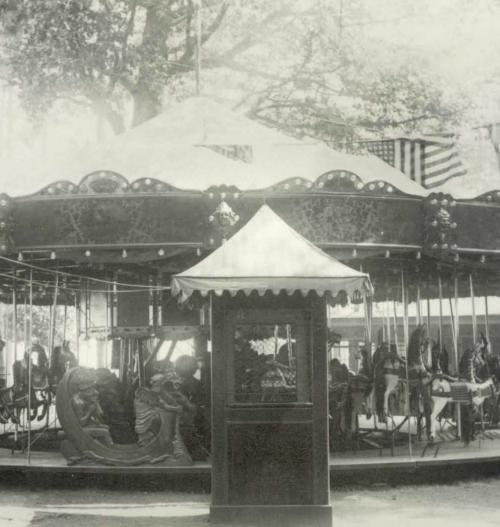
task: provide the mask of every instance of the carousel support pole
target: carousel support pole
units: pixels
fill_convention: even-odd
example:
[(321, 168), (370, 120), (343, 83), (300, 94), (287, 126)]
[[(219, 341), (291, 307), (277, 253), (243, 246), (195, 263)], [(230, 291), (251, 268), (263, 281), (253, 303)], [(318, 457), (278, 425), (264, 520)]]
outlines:
[(387, 341), (388, 346), (390, 346), (392, 334), (391, 336), (391, 324), (390, 305), (390, 301), (388, 295), (386, 295), (385, 309), (387, 314), (386, 321), (387, 327), (386, 331)]
[(488, 301), (488, 297), (486, 294), (484, 297), (485, 314), (484, 315), (485, 335), (487, 340), (490, 345), (490, 350), (492, 350), (491, 343), (490, 343), (489, 322), (489, 316)]
[[(17, 360), (17, 335), (18, 337), (17, 330), (17, 303), (16, 284), (16, 280), (14, 276), (13, 283), (12, 295), (13, 313), (13, 330), (14, 352), (14, 361)], [(15, 444), (17, 444), (18, 438), (18, 423), (16, 422), (14, 426), (14, 438)]]
[(49, 342), (49, 358), (52, 359), (52, 354), (54, 346), (55, 340), (56, 323), (57, 315), (57, 305), (59, 286), (59, 275), (60, 274), (56, 273), (54, 290), (53, 297), (53, 301), (51, 307), (50, 329), (49, 334), (50, 341)]
[(408, 316), (408, 295), (405, 286), (404, 271), (402, 268), (401, 273), (401, 298), (403, 306), (403, 315), (404, 319), (403, 328), (405, 353), (406, 359), (405, 364), (406, 386), (406, 403), (407, 409), (408, 431), (408, 436), (409, 456), (412, 457), (411, 419), (410, 398), (410, 386), (408, 364), (408, 349), (409, 339)]
[(477, 321), (475, 307), (475, 300), (474, 289), (473, 278), (472, 274), (469, 274), (469, 282), (470, 290), (471, 304), (472, 326), (473, 340), (474, 344), (476, 343), (478, 338), (477, 331)]
[(422, 320), (421, 313), (421, 295), (420, 284), (417, 284), (416, 291), (416, 324), (418, 327), (421, 323), (421, 318)]
[(17, 307), (16, 280), (14, 277), (13, 281), (12, 290), (13, 321), (13, 326), (12, 330), (13, 340), (14, 360), (17, 360), (17, 336), (18, 338), (17, 329)]
[(394, 337), (394, 341), (396, 348), (399, 354), (399, 342), (398, 337), (397, 322), (398, 318), (397, 311), (397, 304), (395, 299), (393, 302), (393, 317)]
[[(439, 342), (440, 354), (444, 353), (443, 352), (443, 300), (442, 279), (440, 275), (438, 278), (438, 284), (439, 306)], [(430, 301), (428, 304), (428, 318), (430, 318), (429, 314), (430, 310)]]
[(431, 327), (431, 308), (430, 299), (428, 296), (426, 300), (427, 308), (427, 314), (426, 312), (427, 318), (427, 324), (429, 333), (430, 333)]
[(64, 309), (64, 313), (63, 332), (63, 340), (62, 338), (63, 346), (66, 340), (66, 334), (67, 316), (67, 305), (65, 302)]
[(370, 352), (371, 354), (372, 332), (372, 311), (371, 298), (370, 303), (364, 294), (363, 297), (364, 314), (365, 322), (365, 338), (367, 345), (369, 345)]
[[(459, 324), (458, 301), (458, 275), (455, 274), (454, 281), (454, 298), (455, 308), (453, 314), (453, 309), (451, 309), (451, 316), (453, 323), (453, 328), (454, 358), (456, 367), (458, 373), (459, 365), (459, 354), (458, 350), (459, 336)], [(461, 431), (461, 405), (457, 403), (457, 424), (458, 436), (460, 440), (462, 436)], [(451, 297), (450, 299), (450, 308), (451, 306)]]
[[(474, 346), (478, 342), (478, 338), (477, 321), (475, 307), (475, 299), (473, 277), (471, 272), (469, 275), (470, 296), (471, 300), (471, 306), (472, 324), (473, 338)], [(481, 403), (480, 408), (481, 431), (484, 435), (485, 428), (483, 407)], [(481, 437), (478, 444), (481, 445)]]
[(385, 311), (385, 307), (382, 311), (382, 342), (385, 342), (386, 340), (387, 335), (386, 334), (386, 326)]
[(459, 294), (458, 287), (458, 275), (455, 275), (454, 280), (454, 294), (455, 314), (454, 319), (455, 317), (455, 359), (458, 370), (459, 358), (459, 353), (458, 349), (459, 345), (459, 337), (460, 329), (459, 325), (458, 294)]
[(80, 297), (79, 293), (76, 293), (75, 296), (75, 336), (76, 354), (77, 362), (79, 365), (80, 359), (80, 318), (81, 314), (79, 309)]
[(33, 341), (33, 330), (32, 326), (33, 322), (33, 269), (30, 270), (29, 289), (29, 332), (28, 336), (29, 340), (28, 371), (28, 416), (27, 414), (28, 422), (27, 460), (29, 466), (31, 460), (31, 427), (32, 385), (32, 364), (31, 353)]

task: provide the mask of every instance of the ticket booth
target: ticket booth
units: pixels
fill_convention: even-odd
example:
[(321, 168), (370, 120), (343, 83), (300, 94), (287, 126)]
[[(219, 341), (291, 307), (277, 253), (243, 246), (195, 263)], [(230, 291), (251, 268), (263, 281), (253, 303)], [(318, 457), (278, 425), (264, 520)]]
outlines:
[(300, 294), (290, 297), (284, 293), (275, 297), (271, 294), (214, 298), (212, 314), (213, 329), (212, 376), (213, 461), (211, 518), (216, 521), (238, 524), (242, 521), (253, 521), (257, 525), (331, 525), (331, 512), (329, 496), (326, 319), (325, 300), (313, 294), (304, 299)]
[(172, 292), (188, 296), (196, 292), (210, 302), (212, 343), (212, 499), (210, 518), (214, 524), (274, 526), (331, 526), (328, 450), (327, 321), (327, 301), (343, 290), (350, 294), (356, 290), (368, 293), (371, 287), (367, 276), (342, 264), (317, 248), (293, 230), (265, 204), (248, 223), (222, 246), (196, 265), (173, 278)]

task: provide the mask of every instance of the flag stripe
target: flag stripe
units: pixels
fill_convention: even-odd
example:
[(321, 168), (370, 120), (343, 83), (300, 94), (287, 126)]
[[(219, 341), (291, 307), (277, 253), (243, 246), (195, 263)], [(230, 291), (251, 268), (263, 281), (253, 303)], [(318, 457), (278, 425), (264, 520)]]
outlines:
[(439, 134), (425, 135), (417, 139), (403, 138), (370, 142), (367, 147), (369, 151), (405, 174), (411, 179), (428, 188), (433, 188), (452, 178), (462, 177), (467, 173), (463, 165), (454, 141), (454, 134)]

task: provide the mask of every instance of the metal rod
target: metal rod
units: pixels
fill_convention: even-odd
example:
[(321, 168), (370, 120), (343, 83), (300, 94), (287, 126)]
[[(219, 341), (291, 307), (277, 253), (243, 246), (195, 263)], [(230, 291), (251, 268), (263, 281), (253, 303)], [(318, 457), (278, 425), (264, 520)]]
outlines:
[(477, 323), (475, 307), (475, 300), (474, 289), (473, 278), (472, 274), (469, 274), (469, 283), (470, 289), (471, 305), (472, 309), (471, 313), (472, 317), (472, 324), (473, 340), (474, 344), (478, 341)]
[(428, 331), (430, 335), (431, 327), (431, 307), (429, 295), (428, 294), (426, 299), (427, 309), (427, 321)]
[(55, 330), (57, 314), (57, 301), (59, 285), (59, 276), (60, 275), (56, 274), (55, 281), (55, 287), (53, 295), (53, 300), (51, 314), (52, 316), (50, 321), (51, 327), (50, 332), (50, 336), (51, 340), (49, 344), (49, 354), (51, 358), (54, 345), (55, 339)]
[(398, 339), (397, 322), (397, 307), (395, 299), (393, 302), (393, 317), (394, 337), (394, 342), (399, 353), (399, 343)]
[(416, 291), (416, 324), (419, 326), (421, 323), (421, 295), (420, 284), (417, 284)]
[(80, 359), (80, 321), (81, 313), (79, 307), (80, 295), (79, 293), (75, 295), (75, 334), (76, 332), (75, 338), (76, 352), (77, 362), (79, 365)]
[(403, 315), (404, 343), (406, 360), (405, 363), (406, 385), (406, 399), (408, 423), (408, 434), (409, 456), (412, 457), (411, 423), (410, 394), (409, 372), (408, 367), (408, 346), (409, 342), (408, 313), (408, 297), (405, 288), (404, 271), (402, 268), (401, 273), (401, 298), (403, 306)]
[(484, 298), (485, 310), (484, 319), (486, 338), (490, 344), (490, 351), (492, 348), (490, 341), (489, 326), (489, 319), (488, 300), (488, 296), (485, 296)]
[(14, 360), (17, 360), (17, 348), (18, 350), (17, 341), (18, 336), (17, 329), (17, 302), (16, 285), (16, 281), (14, 277), (13, 282), (12, 296), (13, 314), (13, 334), (14, 356)]
[[(442, 283), (442, 279), (440, 275), (438, 277), (438, 283), (439, 305), (439, 338), (440, 354), (444, 353), (443, 352), (443, 300)], [(428, 304), (428, 313), (429, 311), (429, 303)]]
[(387, 342), (390, 347), (391, 339), (391, 321), (390, 306), (390, 302), (388, 297), (386, 296), (385, 308), (384, 311), (387, 310), (387, 315), (386, 319), (387, 329), (386, 328), (387, 336)]
[(31, 460), (31, 409), (32, 401), (31, 397), (32, 393), (32, 360), (31, 356), (33, 341), (33, 334), (32, 330), (33, 318), (33, 269), (30, 272), (29, 297), (29, 331), (28, 335), (29, 341), (28, 364), (28, 416), (27, 414), (28, 424), (27, 461), (29, 466)]

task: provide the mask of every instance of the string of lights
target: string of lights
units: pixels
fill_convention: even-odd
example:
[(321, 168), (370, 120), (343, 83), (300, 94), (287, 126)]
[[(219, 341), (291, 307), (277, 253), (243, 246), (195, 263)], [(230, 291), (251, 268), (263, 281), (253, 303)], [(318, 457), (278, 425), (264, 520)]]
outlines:
[[(162, 286), (150, 284), (134, 284), (104, 279), (71, 273), (64, 271), (38, 266), (25, 262), (11, 259), (4, 256), (0, 256), (0, 260), (3, 260), (17, 266), (19, 266), (48, 273), (55, 276), (55, 275), (64, 276), (77, 279), (83, 281), (93, 282), (113, 286), (127, 287), (139, 291), (147, 291), (156, 290), (154, 291), (170, 290), (170, 286)], [(21, 280), (20, 278), (12, 275), (8, 276), (17, 280)], [(118, 290), (117, 292), (132, 292), (128, 291)], [(106, 291), (100, 291), (92, 290), (96, 292), (108, 292)], [(66, 290), (70, 287), (66, 286)]]

